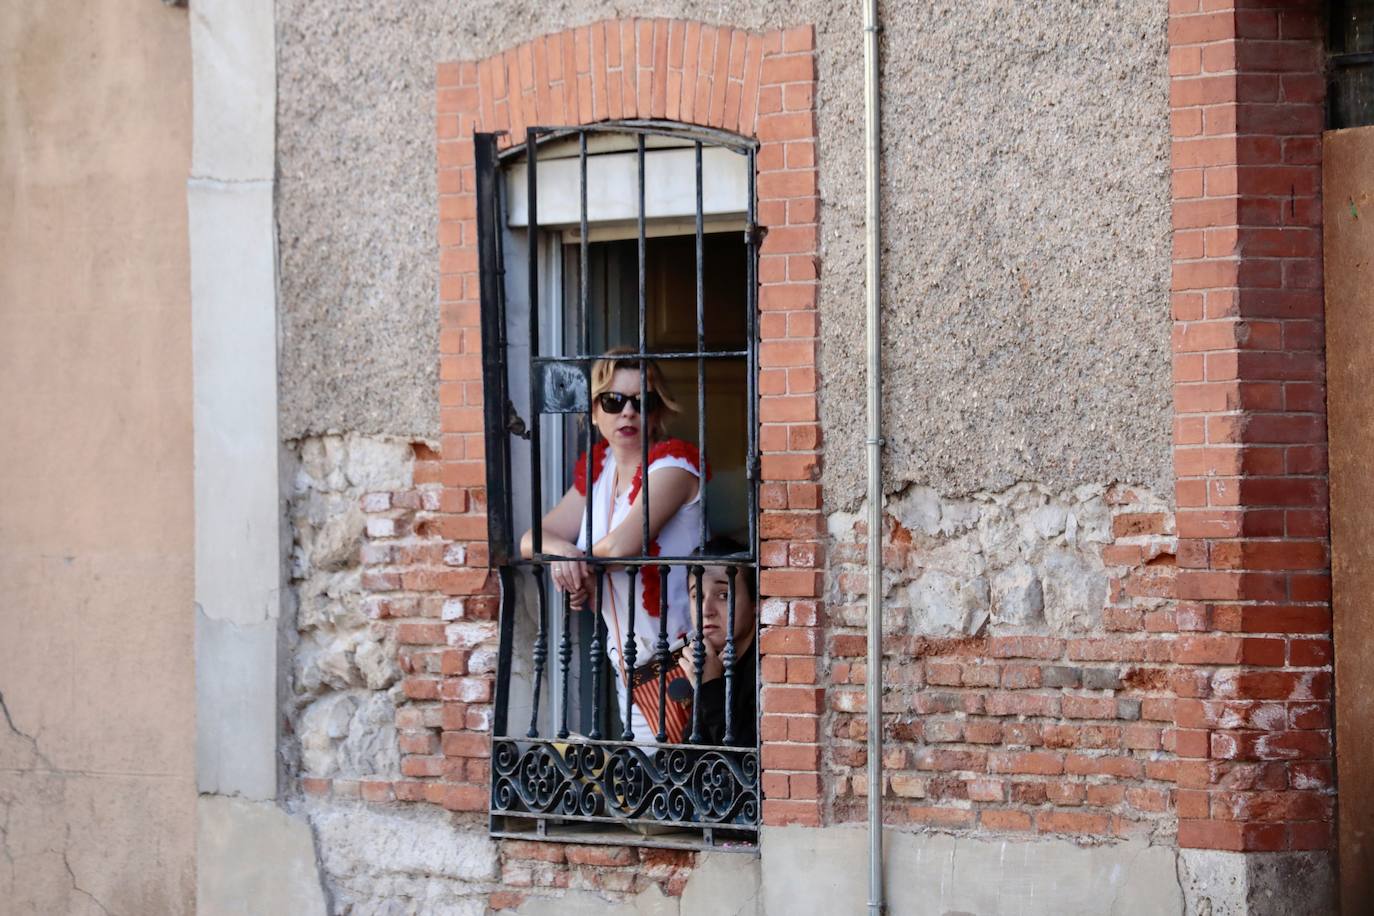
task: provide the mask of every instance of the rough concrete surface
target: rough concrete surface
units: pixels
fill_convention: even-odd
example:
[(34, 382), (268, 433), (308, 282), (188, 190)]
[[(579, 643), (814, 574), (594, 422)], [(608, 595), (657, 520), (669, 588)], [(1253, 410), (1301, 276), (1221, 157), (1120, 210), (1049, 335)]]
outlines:
[(198, 802), (198, 859), (196, 916), (258, 916), (262, 914), (289, 914), (293, 916), (324, 916), (327, 910), (311, 827), (303, 818), (293, 817), (274, 803), (204, 795)]
[(731, 853), (700, 853), (680, 897), (666, 896), (657, 883), (650, 884), (635, 896), (615, 902), (600, 894), (584, 890), (550, 891), (542, 894), (532, 891), (516, 912), (524, 916), (648, 916), (760, 916), (762, 909), (760, 860), (754, 855)]
[(698, 856), (696, 865), (684, 889), (679, 902), (681, 916), (762, 916), (761, 860), (755, 856), (725, 853), (703, 853)]
[(356, 804), (312, 802), (303, 808), (313, 827), (333, 913), (354, 916), (481, 916), (485, 911), (486, 892), (498, 875), (496, 848), (482, 824), (460, 822), (455, 816), (431, 807), (381, 808)]
[[(348, 916), (483, 916), (488, 894), (506, 879), (498, 863), (497, 846), (480, 820), (459, 817), (429, 806), (378, 806), (352, 802), (302, 799), (297, 816), (308, 818), (313, 831), (330, 913)], [(749, 854), (703, 853), (679, 897), (667, 896), (655, 882), (634, 896), (606, 895), (574, 874), (569, 887), (523, 887), (528, 897), (516, 911), (524, 916), (583, 914), (612, 914), (616, 916), (760, 916), (760, 859)]]
[[(1033, 479), (1054, 487), (1125, 479), (1163, 489), (1170, 478), (1168, 302), (1169, 209), (1165, 6), (1124, 0), (1027, 4), (979, 1), (884, 6), (884, 188), (889, 490), (917, 481), (951, 495)], [(852, 432), (861, 414), (863, 297), (862, 46), (858, 8), (819, 0), (750, 3), (481, 0), (468, 4), (287, 0), (278, 4), (279, 223), (281, 240), (283, 436), (330, 430), (431, 437), (437, 432), (437, 208), (434, 169), (433, 69), (440, 60), (476, 59), (537, 35), (611, 16), (675, 16), (757, 29), (814, 23), (817, 29), (823, 279), (820, 299), (827, 494), (833, 506), (852, 509), (861, 493), (861, 440)]]
[[(634, 897), (621, 902), (612, 902), (598, 894), (586, 891), (569, 891), (555, 897), (530, 897), (515, 911), (522, 916), (677, 916), (691, 912), (680, 908), (679, 901), (664, 895), (657, 885), (651, 885)], [(702, 915), (727, 912), (718, 911), (702, 911)]]
[[(1240, 853), (1215, 850), (1183, 849), (1178, 854), (1178, 878), (1184, 894), (1186, 916), (1326, 916), (1336, 912), (1336, 878), (1331, 856), (1324, 852)], [(1361, 912), (1357, 904), (1350, 912)]]
[(191, 68), (186, 12), (135, 0), (95, 4), (57, 0), (40, 4), (5, 3), (0, 14), (0, 540), (0, 911), (9, 916), (190, 913), (193, 909), (195, 816), (192, 644), (192, 500), (191, 373), (185, 184), (191, 150)]
[[(1135, 1), (1026, 3), (978, 2), (910, 4), (885, 22), (884, 327), (888, 492), (914, 480), (951, 494), (1033, 479), (1052, 487), (1127, 480), (1163, 491), (1170, 480), (1169, 187), (1165, 5)], [(828, 211), (826, 226), (822, 410), (826, 425), (827, 498), (844, 505), (858, 493), (861, 438), (848, 432), (858, 413), (847, 394), (863, 384), (862, 300), (857, 271), (846, 271), (836, 233), (857, 236)], [(827, 203), (858, 221), (862, 199), (830, 192)]]
[[(1183, 899), (1175, 872), (1176, 850), (1135, 841), (1095, 846), (1080, 846), (1061, 840), (1019, 841), (891, 831), (885, 832), (884, 859), (885, 913), (894, 916), (1174, 916), (1183, 911)], [(857, 827), (808, 828), (765, 828), (761, 839), (764, 912), (796, 916), (864, 912), (867, 899), (867, 831)]]

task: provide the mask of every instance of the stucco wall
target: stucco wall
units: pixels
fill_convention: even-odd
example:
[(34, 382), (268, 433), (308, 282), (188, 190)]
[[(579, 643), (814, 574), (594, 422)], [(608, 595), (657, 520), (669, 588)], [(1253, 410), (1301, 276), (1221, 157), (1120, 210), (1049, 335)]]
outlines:
[[(1169, 479), (1167, 80), (1163, 4), (1054, 2), (1034, 5), (980, 2), (885, 10), (885, 222), (890, 490), (914, 481), (953, 495), (1030, 479), (1051, 488), (1123, 480), (1165, 489)], [(283, 438), (332, 430), (431, 438), (437, 434), (437, 258), (433, 131), (433, 66), (438, 61), (479, 57), (539, 34), (613, 15), (678, 16), (758, 29), (812, 22), (817, 26), (823, 250), (822, 355), (827, 498), (834, 507), (852, 507), (861, 493), (861, 441), (852, 431), (862, 413), (863, 201), (861, 32), (857, 10), (817, 0), (756, 3), (729, 8), (705, 2), (590, 3), (478, 2), (459, 7), (431, 2), (323, 4), (286, 0), (278, 5)]]
[(95, 4), (64, 0), (40, 4), (6, 3), (0, 18), (0, 432), (0, 871), (0, 910), (12, 914), (187, 913), (194, 907), (195, 812), (192, 647), (192, 488), (190, 323), (185, 183), (190, 155), (190, 58), (187, 12), (140, 0)]

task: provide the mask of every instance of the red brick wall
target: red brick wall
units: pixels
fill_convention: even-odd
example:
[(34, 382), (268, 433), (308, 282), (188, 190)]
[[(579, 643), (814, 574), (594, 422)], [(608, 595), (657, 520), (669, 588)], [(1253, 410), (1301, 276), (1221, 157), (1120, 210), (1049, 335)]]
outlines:
[[(1107, 574), (1107, 600), (1098, 629), (1073, 635), (982, 635), (959, 638), (922, 636), (909, 622), (907, 609), (890, 605), (884, 630), (884, 817), (890, 823), (976, 830), (990, 834), (1028, 833), (1115, 837), (1144, 835), (1167, 842), (1173, 831), (1171, 796), (1174, 774), (1171, 677), (1178, 625), (1170, 602), (1176, 573), (1172, 517), (1124, 486), (1106, 492), (1113, 542), (1097, 547)], [(860, 820), (866, 807), (865, 635), (866, 531), (860, 521), (855, 539), (833, 545), (831, 571), (838, 596), (831, 609), (826, 652), (830, 677), (825, 761), (835, 820)], [(884, 574), (899, 584), (910, 571), (909, 557), (922, 548), (896, 518), (887, 517)]]
[(1330, 615), (1321, 269), (1320, 137), (1323, 123), (1321, 4), (1307, 0), (1171, 0), (1169, 26), (1173, 147), (1175, 448), (1179, 541), (1178, 617), (1190, 634), (1176, 650), (1174, 722), (1177, 728), (1179, 841), (1182, 846), (1239, 850), (1314, 849), (1330, 846), (1332, 815)]

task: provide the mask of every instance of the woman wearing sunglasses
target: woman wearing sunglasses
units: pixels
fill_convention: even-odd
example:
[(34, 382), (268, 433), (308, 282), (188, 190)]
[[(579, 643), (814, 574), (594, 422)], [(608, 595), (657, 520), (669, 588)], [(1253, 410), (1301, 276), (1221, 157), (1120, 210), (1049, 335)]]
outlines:
[[(615, 347), (594, 363), (591, 371), (592, 417), (599, 439), (592, 448), (592, 482), (588, 496), (586, 453), (577, 458), (573, 485), (542, 521), (542, 549), (547, 554), (575, 557), (689, 556), (699, 545), (702, 507), (701, 500), (702, 472), (697, 447), (666, 435), (667, 422), (679, 411), (657, 364), (650, 359), (643, 368), (648, 391), (641, 391), (641, 365), (638, 359), (624, 358), (632, 349)], [(605, 574), (601, 612), (606, 625), (607, 655), (623, 686), (635, 675), (635, 684), (648, 683), (645, 669), (652, 664), (660, 627), (661, 596), (667, 592), (668, 642), (681, 645), (690, 627), (687, 574), (681, 567), (662, 574), (647, 567), (633, 580), (623, 568)], [(574, 609), (587, 608), (596, 602), (596, 580), (586, 562), (571, 560), (551, 563), (551, 577), (557, 589), (567, 594)], [(656, 676), (652, 702), (642, 702), (637, 697), (632, 721), (636, 742), (653, 742), (658, 720)], [(643, 541), (644, 496), (641, 471), (642, 439), (648, 435), (649, 543)], [(684, 709), (669, 701), (668, 741), (679, 742)], [(634, 611), (635, 673), (628, 669), (629, 614)], [(532, 556), (532, 539), (528, 531), (521, 540), (522, 555)], [(592, 533), (588, 542), (588, 506)]]

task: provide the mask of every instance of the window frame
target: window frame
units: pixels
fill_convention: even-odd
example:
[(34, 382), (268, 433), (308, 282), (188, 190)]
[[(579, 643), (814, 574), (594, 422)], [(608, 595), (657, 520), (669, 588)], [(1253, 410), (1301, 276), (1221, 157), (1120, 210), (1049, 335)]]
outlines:
[[(637, 219), (639, 342), (635, 356), (697, 362), (698, 442), (706, 466), (705, 366), (710, 360), (744, 358), (748, 405), (745, 467), (748, 543), (745, 553), (727, 557), (656, 557), (651, 555), (592, 561), (599, 574), (607, 565), (635, 568), (688, 566), (689, 575), (700, 575), (702, 561), (723, 565), (754, 577), (756, 597), (759, 565), (758, 231), (756, 228), (755, 141), (720, 131), (667, 122), (607, 122), (566, 128), (527, 128), (526, 141), (499, 152), (497, 134), (475, 134), (483, 391), (489, 554), (501, 589), (498, 660), (491, 737), (492, 743), (490, 830), (495, 835), (588, 842), (585, 831), (550, 832), (566, 822), (628, 822), (632, 829), (600, 840), (634, 845), (752, 849), (756, 843), (763, 803), (759, 725), (760, 667), (756, 662), (754, 684), (734, 684), (733, 635), (727, 644), (733, 661), (727, 666), (726, 709), (731, 710), (734, 689), (753, 689), (756, 716), (753, 748), (715, 747), (690, 743), (699, 734), (695, 715), (691, 736), (682, 745), (648, 744), (657, 750), (647, 755), (642, 744), (601, 737), (594, 728), (586, 738), (568, 734), (565, 698), (561, 729), (556, 733), (563, 747), (551, 749), (552, 740), (540, 737), (541, 690), (546, 679), (553, 694), (553, 666), (547, 667), (551, 612), (543, 565), (558, 558), (541, 553), (538, 521), (542, 517), (543, 481), (540, 424), (534, 417), (545, 367), (577, 367), (584, 387), (578, 410), (591, 408), (584, 393), (588, 369), (599, 354), (590, 353), (586, 307), (588, 225), (586, 189), (588, 135), (608, 131), (636, 137), (639, 210)], [(659, 135), (690, 141), (696, 154), (697, 346), (690, 353), (652, 352), (647, 344), (645, 279), (645, 137)], [(747, 213), (743, 233), (746, 247), (747, 302), (745, 349), (708, 351), (703, 343), (702, 260), (702, 149), (724, 146), (746, 157)], [(538, 162), (540, 145), (573, 137), (579, 141), (581, 222), (578, 235), (581, 248), (580, 343), (575, 356), (541, 356), (539, 326), (541, 227), (538, 225)], [(513, 810), (522, 806), (511, 786), (511, 765), (543, 767), (543, 779), (570, 781), (569, 769), (576, 770), (582, 797), (601, 794), (603, 809), (620, 799), (633, 809), (627, 784), (636, 780), (662, 795), (696, 791), (680, 782), (668, 785), (668, 773), (709, 769), (740, 793), (736, 815), (712, 820), (712, 806), (699, 790), (686, 809), (692, 818), (673, 817), (671, 806), (639, 804), (637, 816), (585, 814), (565, 808), (558, 811)], [(501, 189), (501, 168), (515, 158), (524, 156), (527, 176), (530, 346), (528, 421), (522, 418), (510, 396), (510, 342), (506, 313), (506, 274), (502, 245), (506, 208)], [(533, 645), (532, 723), (524, 738), (515, 737), (509, 718), (517, 607), (521, 567), (533, 571), (539, 629)], [(528, 438), (532, 450), (528, 475), (536, 551), (532, 559), (520, 559), (516, 550), (511, 437)], [(605, 627), (600, 615), (595, 615), (591, 671), (594, 710), (601, 685), (620, 694), (620, 680), (608, 671), (594, 644)], [(565, 697), (570, 674), (567, 605), (558, 650)], [(670, 825), (695, 831), (693, 839), (661, 838), (643, 825)], [(666, 660), (666, 588), (656, 659)], [(613, 788), (601, 774), (619, 766), (632, 776)], [(752, 654), (760, 653), (757, 607)], [(526, 830), (513, 830), (510, 820), (528, 821)], [(701, 658), (701, 636), (688, 648)], [(559, 705), (550, 697), (547, 705), (550, 720)], [(701, 598), (693, 609), (700, 632)], [(662, 735), (663, 700), (659, 700), (659, 736)], [(643, 484), (645, 499), (650, 499), (648, 481)]]

